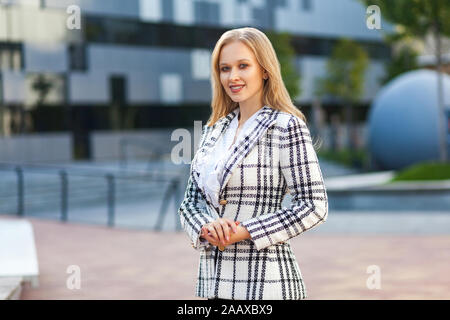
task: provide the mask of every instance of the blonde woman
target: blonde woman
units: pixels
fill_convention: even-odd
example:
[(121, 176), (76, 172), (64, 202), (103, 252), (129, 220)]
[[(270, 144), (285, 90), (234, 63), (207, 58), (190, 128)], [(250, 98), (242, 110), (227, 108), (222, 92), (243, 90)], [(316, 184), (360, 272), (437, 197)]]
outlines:
[[(305, 299), (307, 294), (299, 267), (290, 245), (290, 239), (324, 222), (328, 213), (327, 195), (318, 161), (304, 115), (294, 106), (284, 85), (275, 51), (266, 35), (257, 29), (247, 27), (227, 31), (219, 39), (212, 54), (212, 114), (203, 129), (199, 147), (193, 159), (185, 197), (179, 209), (181, 223), (191, 240), (191, 244), (200, 254), (196, 291), (196, 296), (213, 299), (254, 300), (279, 299)], [(289, 208), (280, 206), (287, 191), (292, 195), (292, 202)]]

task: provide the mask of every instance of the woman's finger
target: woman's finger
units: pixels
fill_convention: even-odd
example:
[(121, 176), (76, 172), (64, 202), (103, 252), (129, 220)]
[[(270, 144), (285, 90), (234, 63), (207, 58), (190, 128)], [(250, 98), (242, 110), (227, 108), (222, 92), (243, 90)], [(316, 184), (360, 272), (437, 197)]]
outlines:
[(201, 230), (201, 236), (206, 239), (206, 237), (209, 233), (209, 232), (206, 225), (202, 227)]
[(225, 241), (229, 241), (230, 237), (230, 229), (228, 223), (229, 222), (225, 219), (221, 220), (220, 223), (224, 234), (225, 240)]
[(207, 239), (209, 242), (214, 241), (214, 242), (218, 242), (218, 238), (213, 236), (213, 234), (207, 229), (206, 228), (203, 234), (202, 234), (206, 241)]
[(203, 226), (201, 229), (201, 237), (205, 238), (208, 233), (208, 231), (206, 227), (207, 226)]
[(213, 224), (214, 227), (218, 236), (218, 239), (220, 243), (224, 244), (226, 240), (225, 237), (224, 231), (220, 222), (219, 221), (215, 221)]
[(237, 233), (237, 226), (239, 223), (238, 221), (234, 221), (229, 219), (227, 219), (227, 222), (230, 228), (232, 229), (233, 233)]
[(215, 239), (209, 234), (207, 234), (206, 236), (205, 234), (205, 239), (211, 244), (215, 246), (218, 246), (218, 241)]
[(207, 229), (213, 238), (215, 238), (218, 242), (219, 238), (219, 237), (213, 223), (211, 223), (211, 224), (207, 226)]

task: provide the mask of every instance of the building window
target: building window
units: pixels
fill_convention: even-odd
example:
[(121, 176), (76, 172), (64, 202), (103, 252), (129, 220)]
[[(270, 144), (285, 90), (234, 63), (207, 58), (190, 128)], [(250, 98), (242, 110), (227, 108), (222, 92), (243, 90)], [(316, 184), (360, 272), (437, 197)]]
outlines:
[(110, 99), (112, 104), (115, 105), (122, 105), (120, 106), (126, 105), (127, 101), (127, 97), (126, 80), (125, 76), (119, 75), (112, 75), (110, 78)]
[(70, 44), (68, 48), (69, 58), (70, 70), (77, 71), (86, 71), (87, 69), (86, 52), (86, 46), (81, 44)]
[[(109, 17), (107, 19), (103, 17), (87, 15), (86, 18), (86, 26), (83, 30), (86, 43), (106, 43), (132, 45), (179, 48), (206, 49), (208, 50), (213, 49), (219, 37), (228, 29), (209, 26), (185, 26), (163, 23), (147, 23), (127, 20)], [(297, 55), (311, 55), (328, 56), (330, 53), (330, 45), (337, 41), (335, 38), (314, 37), (310, 36), (308, 37), (297, 35), (292, 35), (291, 43), (293, 44)], [(391, 48), (382, 42), (376, 41), (364, 41), (372, 48), (369, 52), (371, 58), (380, 59), (387, 59)], [(312, 0), (310, 0), (311, 9), (313, 5)]]
[(197, 3), (194, 3), (194, 12), (195, 20), (197, 24), (206, 24), (213, 25), (218, 21), (220, 20), (220, 16), (219, 11), (220, 13), (219, 4), (217, 3), (199, 2), (195, 2)]
[(275, 5), (279, 7), (286, 7), (287, 3), (286, 5), (286, 0), (276, 0)]
[(182, 80), (180, 74), (163, 74), (160, 79), (160, 87), (161, 101), (166, 104), (176, 104), (181, 102), (183, 98), (182, 95)]
[(12, 70), (16, 71), (23, 70), (24, 66), (23, 65), (23, 49), (21, 44), (13, 43), (0, 43), (0, 70)]
[(312, 0), (300, 0), (301, 4), (300, 2), (300, 7), (301, 7), (303, 11), (311, 11), (312, 9)]
[(191, 60), (192, 78), (196, 80), (208, 80), (210, 76), (210, 65), (211, 61), (210, 60), (211, 54), (209, 50), (200, 49), (196, 49), (191, 52)]

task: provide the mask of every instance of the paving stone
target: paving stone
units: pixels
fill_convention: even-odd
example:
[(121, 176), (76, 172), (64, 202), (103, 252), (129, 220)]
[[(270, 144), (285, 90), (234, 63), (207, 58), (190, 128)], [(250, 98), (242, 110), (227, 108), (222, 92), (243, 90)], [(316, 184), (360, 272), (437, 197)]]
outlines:
[[(31, 288), (27, 283), (23, 288), (22, 299), (201, 299), (194, 296), (199, 253), (192, 248), (185, 232), (151, 232), (103, 227), (30, 218), (34, 230), (40, 270), (40, 288)], [(290, 240), (298, 262), (311, 300), (322, 299), (450, 299), (450, 274), (447, 269), (450, 264), (450, 235), (380, 234), (313, 233), (307, 232)], [(70, 289), (66, 284), (74, 274), (66, 273), (70, 265), (78, 265), (81, 272), (81, 289)], [(378, 266), (380, 273), (381, 289), (368, 289), (366, 282), (373, 274), (368, 272), (369, 266)], [(0, 216), (10, 220), (14, 217)]]

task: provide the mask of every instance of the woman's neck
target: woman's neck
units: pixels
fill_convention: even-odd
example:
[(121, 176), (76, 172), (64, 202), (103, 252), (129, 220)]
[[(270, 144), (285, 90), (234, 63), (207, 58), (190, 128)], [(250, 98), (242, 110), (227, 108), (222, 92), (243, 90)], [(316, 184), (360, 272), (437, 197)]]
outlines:
[(262, 106), (252, 107), (245, 107), (245, 108), (240, 106), (239, 108), (238, 121), (238, 127), (240, 127), (254, 114), (259, 110), (263, 107)]

